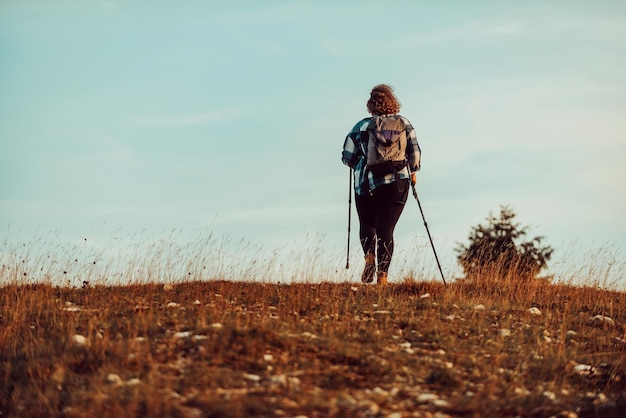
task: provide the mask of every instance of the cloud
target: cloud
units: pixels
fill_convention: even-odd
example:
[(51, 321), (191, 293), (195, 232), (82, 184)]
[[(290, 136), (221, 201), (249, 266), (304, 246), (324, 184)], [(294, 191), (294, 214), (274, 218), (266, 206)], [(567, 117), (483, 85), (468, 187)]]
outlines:
[(523, 27), (521, 23), (517, 22), (510, 22), (512, 23), (499, 24), (483, 27), (485, 28), (479, 28), (479, 32), (488, 35), (510, 35), (517, 34), (522, 32)]
[(60, 146), (48, 148), (42, 153), (50, 166), (55, 166), (60, 170), (66, 169), (70, 170), (81, 168), (91, 172), (98, 170), (112, 170), (144, 167), (147, 162), (126, 143), (115, 137), (104, 133), (93, 131), (80, 131), (70, 132), (65, 135), (66, 142)]
[(143, 127), (180, 127), (207, 124), (215, 123), (236, 118), (240, 116), (240, 111), (232, 110), (219, 110), (214, 112), (196, 113), (178, 116), (162, 117), (139, 117), (132, 120), (132, 124)]
[(275, 6), (269, 6), (265, 5), (261, 2), (252, 2), (245, 7), (234, 7), (218, 15), (214, 16), (213, 21), (229, 26), (234, 25), (252, 24), (257, 25), (261, 22), (272, 21), (281, 21), (290, 22), (300, 17), (305, 17), (317, 7), (312, 4), (299, 2), (282, 2)]
[(335, 203), (331, 204), (319, 204), (299, 206), (294, 205), (282, 207), (271, 206), (237, 210), (229, 210), (223, 213), (216, 214), (216, 224), (227, 223), (252, 223), (271, 221), (298, 221), (304, 219), (315, 220), (313, 219), (324, 220), (329, 216), (337, 214), (342, 210), (340, 205)]
[(424, 46), (439, 46), (443, 44), (448, 44), (455, 45), (460, 42), (465, 43), (474, 43), (480, 41), (493, 40), (508, 41), (506, 37), (521, 35), (525, 26), (520, 22), (512, 22), (472, 21), (474, 22), (463, 23), (458, 25), (439, 28), (434, 29), (430, 31), (421, 32), (409, 35), (403, 45)]
[[(622, 141), (626, 126), (621, 115), (626, 105), (619, 105), (626, 97), (626, 91), (616, 83), (598, 79), (590, 79), (580, 74), (550, 74), (503, 78), (450, 87), (430, 102), (426, 112), (428, 125), (434, 122), (433, 129), (456, 143), (454, 149), (446, 150), (446, 155), (461, 157), (473, 149), (529, 150), (558, 151), (564, 154), (575, 152), (587, 147), (586, 139), (594, 138), (594, 148), (615, 146)], [(448, 124), (450, 114), (455, 124)], [(435, 147), (444, 141), (433, 143)], [(618, 106), (605, 105), (612, 102)]]
[(606, 15), (574, 15), (554, 20), (546, 21), (544, 28), (547, 32), (552, 32), (561, 35), (572, 34), (576, 34), (587, 40), (592, 39), (602, 39), (617, 43), (626, 36), (626, 18), (622, 15), (618, 14), (612, 15), (604, 14)]
[(117, 11), (126, 6), (138, 3), (141, 0), (91, 0), (87, 1), (77, 0), (3, 0), (0, 9), (0, 14), (10, 12), (46, 13), (53, 11), (83, 12), (92, 11)]

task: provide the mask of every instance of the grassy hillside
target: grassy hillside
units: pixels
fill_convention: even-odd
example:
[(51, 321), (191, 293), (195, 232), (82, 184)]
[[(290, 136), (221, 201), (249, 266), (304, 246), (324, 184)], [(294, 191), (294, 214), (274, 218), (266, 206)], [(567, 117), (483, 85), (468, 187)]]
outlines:
[(0, 287), (0, 416), (123, 417), (127, 416), (218, 417), (270, 416), (471, 417), (516, 416), (551, 417), (619, 417), (626, 411), (626, 294), (589, 287), (558, 286), (539, 282), (517, 287), (511, 283), (485, 287), (457, 283), (444, 287), (439, 283), (405, 281), (384, 289), (352, 283), (284, 284), (216, 281), (160, 285), (155, 284), (61, 288), (44, 285)]

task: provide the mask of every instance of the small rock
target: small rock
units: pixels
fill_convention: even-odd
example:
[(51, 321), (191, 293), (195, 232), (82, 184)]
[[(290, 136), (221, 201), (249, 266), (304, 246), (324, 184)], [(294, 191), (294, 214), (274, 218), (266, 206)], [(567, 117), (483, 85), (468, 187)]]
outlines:
[(197, 299), (193, 302), (193, 305), (200, 305), (201, 303), (201, 301)]
[(258, 382), (262, 379), (261, 378), (259, 375), (244, 373), (243, 376), (246, 379), (254, 382)]
[(115, 386), (118, 386), (123, 384), (123, 382), (121, 378), (118, 374), (117, 374), (112, 373), (108, 374), (106, 378), (106, 382)]
[(138, 385), (142, 383), (140, 379), (138, 378), (133, 378), (131, 379), (130, 379), (124, 383), (127, 386), (134, 386)]
[(450, 405), (448, 401), (441, 399), (437, 399), (433, 401), (433, 405), (434, 405), (441, 408), (448, 408)]
[(612, 340), (615, 344), (622, 345), (626, 345), (626, 340), (622, 338), (618, 337), (614, 337)]
[(286, 387), (287, 383), (287, 376), (284, 374), (280, 374), (282, 375), (278, 375), (272, 376), (270, 380), (272, 384), (285, 385)]
[(224, 326), (220, 323), (214, 323), (210, 325), (211, 327), (212, 328), (216, 329), (220, 329)]
[(359, 401), (357, 405), (361, 408), (365, 409), (365, 413), (368, 415), (376, 415), (380, 412), (380, 408), (378, 404), (376, 402), (369, 400), (365, 399), (360, 401)]
[(423, 403), (432, 402), (439, 399), (439, 397), (437, 394), (429, 393), (423, 393), (419, 395), (418, 395), (416, 399), (418, 403)]
[(580, 375), (590, 375), (594, 373), (594, 369), (593, 366), (585, 364), (576, 364), (572, 369), (574, 372)]
[(426, 299), (431, 297), (430, 293), (426, 293), (420, 296), (421, 299)]
[(180, 304), (179, 304), (175, 302), (169, 302), (167, 305), (168, 308), (175, 308), (180, 307)]
[(535, 316), (539, 316), (543, 314), (542, 313), (537, 307), (530, 307), (528, 311), (531, 315)]
[(526, 396), (530, 395), (530, 391), (525, 388), (519, 387), (517, 387), (514, 389), (514, 393), (521, 396)]
[(187, 331), (182, 331), (184, 332), (177, 332), (174, 334), (174, 338), (179, 339), (188, 338), (191, 336), (191, 332)]
[(479, 304), (475, 306), (474, 305), (473, 310), (478, 311), (484, 311), (486, 309), (484, 305), (483, 304)]
[(273, 360), (273, 355), (271, 354), (264, 354), (263, 359), (264, 361), (269, 362)]
[(545, 391), (541, 394), (545, 397), (553, 401), (556, 400), (556, 394), (553, 392), (549, 391)]
[(615, 324), (614, 320), (612, 318), (602, 315), (597, 315), (591, 318), (590, 319), (590, 323), (591, 321), (593, 325), (600, 326), (604, 326), (604, 325), (613, 327)]
[(200, 341), (208, 339), (208, 336), (204, 335), (194, 335), (192, 338), (193, 341)]
[(577, 333), (576, 332), (572, 330), (568, 330), (565, 335), (566, 339), (566, 340), (570, 340), (576, 337), (577, 335)]
[(388, 392), (385, 390), (379, 387), (374, 387), (376, 388), (372, 389), (372, 392), (379, 395), (384, 395), (384, 396), (388, 395)]
[(500, 337), (504, 338), (507, 337), (511, 336), (511, 331), (508, 329), (500, 329), (499, 333)]
[(87, 338), (82, 335), (77, 334), (72, 337), (72, 341), (77, 345), (79, 346), (83, 346), (87, 345), (88, 341)]

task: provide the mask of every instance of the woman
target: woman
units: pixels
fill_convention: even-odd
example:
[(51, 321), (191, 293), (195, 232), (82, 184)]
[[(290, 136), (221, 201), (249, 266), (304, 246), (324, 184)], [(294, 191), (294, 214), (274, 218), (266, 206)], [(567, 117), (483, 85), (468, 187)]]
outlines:
[[(407, 119), (398, 115), (401, 105), (389, 85), (382, 84), (374, 87), (371, 91), (367, 106), (368, 111), (372, 116), (359, 121), (352, 129), (346, 138), (342, 155), (342, 161), (354, 170), (355, 201), (360, 224), (360, 240), (365, 256), (365, 267), (362, 274), (362, 283), (371, 283), (377, 275), (377, 283), (383, 286), (387, 284), (389, 266), (393, 255), (394, 247), (393, 232), (405, 205), (409, 189), (409, 181), (415, 184), (415, 172), (420, 169), (420, 157), (421, 153), (413, 127)], [(398, 124), (403, 127), (402, 131), (393, 131), (404, 137), (404, 141), (398, 148), (403, 164), (393, 166), (388, 164), (374, 167), (372, 154), (376, 148), (373, 145), (381, 120), (394, 119), (393, 114)], [(368, 166), (368, 153), (370, 161)], [(386, 169), (380, 170), (381, 166)]]

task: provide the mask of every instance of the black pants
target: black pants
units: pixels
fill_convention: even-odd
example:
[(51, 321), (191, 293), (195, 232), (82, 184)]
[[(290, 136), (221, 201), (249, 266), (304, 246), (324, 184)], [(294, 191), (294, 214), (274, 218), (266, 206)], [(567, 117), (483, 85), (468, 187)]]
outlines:
[(365, 254), (372, 253), (377, 253), (378, 271), (388, 271), (394, 248), (393, 232), (405, 205), (408, 196), (409, 186), (409, 180), (403, 180), (378, 187), (370, 194), (356, 195), (355, 202), (360, 224), (360, 241)]

